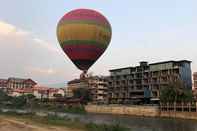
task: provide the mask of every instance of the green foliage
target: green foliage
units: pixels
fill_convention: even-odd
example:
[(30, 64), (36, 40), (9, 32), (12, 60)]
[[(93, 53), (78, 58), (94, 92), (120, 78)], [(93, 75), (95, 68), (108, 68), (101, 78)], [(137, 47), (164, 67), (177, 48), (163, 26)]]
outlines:
[(87, 104), (87, 102), (92, 101), (92, 98), (90, 90), (84, 88), (81, 88), (74, 90), (73, 94), (74, 92), (74, 98), (82, 98), (82, 100), (83, 104)]
[(31, 100), (35, 98), (36, 97), (32, 94), (26, 94), (28, 95), (24, 95), (26, 99)]
[(177, 82), (170, 83), (167, 87), (163, 87), (160, 93), (160, 98), (161, 102), (165, 102), (163, 103), (170, 102), (189, 102), (193, 101), (192, 90), (187, 89), (181, 81), (175, 81)]
[(130, 129), (122, 126), (119, 124), (105, 125), (107, 124), (101, 124), (97, 125), (99, 124), (90, 123), (86, 125), (87, 131), (130, 131)]
[(13, 97), (9, 96), (4, 92), (0, 90), (0, 102), (2, 107), (17, 108), (22, 108), (26, 106), (26, 107), (32, 105), (32, 104), (34, 100), (35, 96), (31, 94), (23, 95), (17, 97)]
[(84, 114), (86, 113), (86, 111), (84, 107), (85, 106), (68, 106), (67, 108), (66, 106), (64, 112), (71, 113)]
[(23, 108), (26, 104), (26, 100), (25, 96), (17, 96), (19, 97), (14, 97), (11, 102), (12, 103), (12, 107), (17, 108)]
[(117, 124), (119, 123), (109, 125), (105, 124), (101, 124), (89, 123), (87, 124), (82, 122), (81, 123), (79, 119), (72, 119), (68, 117), (58, 117), (57, 115), (39, 116), (35, 115), (37, 114), (31, 113), (24, 114), (13, 112), (3, 112), (5, 113), (0, 112), (1, 115), (4, 115), (14, 117), (20, 117), (20, 119), (28, 120), (42, 124), (51, 125), (59, 126), (63, 126), (71, 128), (80, 129), (88, 131), (130, 131), (130, 129), (120, 125), (121, 124)]
[(0, 102), (10, 101), (8, 100), (12, 99), (2, 90), (0, 90)]

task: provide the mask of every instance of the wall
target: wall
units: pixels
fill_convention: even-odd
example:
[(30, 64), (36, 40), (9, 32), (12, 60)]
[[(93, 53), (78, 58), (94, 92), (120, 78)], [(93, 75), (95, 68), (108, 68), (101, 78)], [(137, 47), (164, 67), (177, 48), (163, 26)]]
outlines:
[(197, 112), (180, 112), (166, 111), (164, 112), (163, 110), (160, 114), (160, 117), (177, 118), (186, 119), (192, 119), (197, 120)]
[(100, 106), (94, 105), (87, 105), (85, 108), (87, 112), (94, 113), (104, 113), (125, 115), (129, 115), (142, 116), (146, 116), (155, 117), (159, 115), (159, 111), (158, 107), (148, 106), (123, 106), (107, 105), (98, 105)]
[(176, 118), (189, 119), (193, 119), (197, 120), (197, 112), (187, 112), (169, 111), (161, 111), (160, 112), (159, 107), (155, 106), (129, 106), (107, 105), (88, 105), (86, 106), (85, 107), (86, 111), (90, 113), (101, 113), (108, 114), (125, 115), (137, 116), (154, 117), (161, 117)]

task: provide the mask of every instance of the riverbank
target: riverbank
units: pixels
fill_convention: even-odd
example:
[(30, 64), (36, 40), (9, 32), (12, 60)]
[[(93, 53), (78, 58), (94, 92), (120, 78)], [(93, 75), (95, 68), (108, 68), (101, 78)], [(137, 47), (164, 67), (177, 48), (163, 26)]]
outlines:
[(87, 105), (86, 107), (85, 105), (85, 110), (90, 113), (110, 114), (117, 115), (128, 115), (132, 116), (149, 117), (159, 117), (183, 119), (188, 119), (197, 120), (197, 112), (184, 112), (178, 111), (161, 111), (159, 108), (159, 106), (133, 106), (115, 105)]
[(12, 112), (8, 111), (6, 112), (1, 112), (0, 115), (0, 122), (3, 121), (3, 123), (0, 123), (1, 126), (0, 131), (9, 131), (12, 129), (14, 129), (14, 131), (25, 131), (29, 130), (34, 131), (50, 131), (51, 129), (55, 131), (102, 131), (130, 131), (130, 129), (122, 126), (119, 124), (109, 123), (111, 124), (105, 124), (101, 123), (99, 124), (91, 122), (79, 121), (81, 120), (77, 118), (73, 118), (66, 116), (62, 117), (61, 115), (54, 115), (49, 114), (45, 115), (28, 113), (22, 112)]
[[(37, 123), (36, 124), (41, 124), (41, 127), (46, 126), (53, 126), (70, 128), (75, 127), (71, 131), (75, 129), (85, 131), (114, 131), (113, 129), (117, 129), (115, 131), (127, 131), (128, 129), (132, 131), (155, 131), (156, 128), (157, 130), (158, 131), (166, 131), (166, 127), (169, 127), (167, 131), (197, 131), (197, 126), (196, 121), (192, 120), (176, 119), (169, 118), (149, 117), (132, 116), (128, 115), (122, 115), (100, 114), (89, 113), (83, 114), (75, 114), (56, 112), (55, 114), (51, 112), (39, 112), (35, 113), (32, 115), (28, 115), (29, 113), (24, 110), (10, 110), (6, 109), (8, 110), (2, 110), (5, 112), (0, 113), (0, 117), (2, 113), (6, 118), (10, 116), (11, 114), (11, 117), (17, 115), (16, 117), (21, 119), (24, 117), (30, 119), (30, 122), (26, 121), (26, 124), (32, 123), (32, 121)], [(55, 115), (59, 117), (46, 117), (53, 115), (51, 116)], [(26, 130), (19, 130), (22, 131), (28, 131)], [(82, 127), (78, 126), (82, 124)], [(4, 131), (5, 130), (0, 130), (0, 131)], [(24, 120), (22, 119), (22, 123)], [(71, 122), (68, 121), (73, 121)], [(123, 127), (128, 127), (126, 128)]]
[(0, 115), (0, 131), (28, 131), (26, 130), (31, 131), (51, 131), (49, 130), (57, 131), (84, 131), (81, 129), (77, 129), (60, 126), (48, 125), (42, 123), (36, 122), (33, 120), (31, 120), (27, 118), (15, 117), (17, 116)]

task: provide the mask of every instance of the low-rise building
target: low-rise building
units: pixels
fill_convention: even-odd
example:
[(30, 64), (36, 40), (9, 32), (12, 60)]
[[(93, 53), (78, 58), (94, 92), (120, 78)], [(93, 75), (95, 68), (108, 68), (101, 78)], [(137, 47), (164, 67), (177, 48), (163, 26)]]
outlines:
[(184, 60), (180, 60), (182, 61), (167, 61), (149, 64), (146, 62), (140, 62), (140, 66), (122, 68), (110, 70), (109, 87), (109, 99), (110, 103), (115, 103), (122, 104), (126, 103), (130, 104), (144, 102), (145, 98), (149, 98), (152, 100), (159, 100), (160, 93), (161, 89), (166, 87), (171, 82), (175, 81), (180, 80), (184, 83), (186, 88), (191, 90), (192, 89), (191, 68), (190, 61)]
[(10, 77), (12, 78), (4, 79), (0, 79), (0, 88), (4, 90), (3, 91), (7, 92), (9, 95), (13, 95), (13, 93), (21, 92), (24, 88), (25, 89), (33, 88), (33, 85), (34, 87), (37, 83), (31, 79), (26, 79), (16, 78)]
[(33, 89), (33, 94), (36, 98), (41, 99), (45, 98), (49, 99), (53, 99), (57, 97), (64, 97), (65, 93), (64, 89), (60, 88), (52, 88), (41, 86), (35, 86)]
[(13, 89), (12, 92), (11, 91), (9, 95), (15, 97), (17, 97), (23, 95), (33, 94), (33, 89), (31, 88), (26, 88), (22, 89)]
[(36, 82), (31, 79), (27, 79), (15, 78), (8, 78), (7, 82), (7, 86), (8, 90), (13, 89), (20, 89), (27, 88), (31, 88), (37, 84)]
[(1, 90), (6, 91), (7, 87), (7, 79), (0, 79), (0, 89), (3, 89)]

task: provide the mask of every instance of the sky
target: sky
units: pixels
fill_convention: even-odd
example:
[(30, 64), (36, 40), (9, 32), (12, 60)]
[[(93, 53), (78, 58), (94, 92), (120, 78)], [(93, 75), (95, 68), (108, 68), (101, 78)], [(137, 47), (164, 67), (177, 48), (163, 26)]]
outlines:
[(57, 23), (64, 14), (74, 9), (81, 8), (90, 8), (98, 11), (105, 15), (111, 24), (112, 28), (112, 40), (106, 51), (90, 69), (89, 72), (93, 72), (94, 75), (110, 75), (108, 70), (118, 68), (138, 65), (139, 61), (148, 61), (149, 63), (162, 61), (187, 59), (192, 61), (192, 71), (197, 71), (197, 7), (196, 9), (197, 1), (195, 0), (167, 0), (163, 1), (155, 0), (102, 0), (22, 0), (1, 0), (0, 9), (0, 78), (16, 77), (27, 78), (31, 78), (39, 83), (44, 85), (49, 84), (60, 83), (78, 78), (81, 71), (76, 68), (64, 53), (60, 47), (56, 37), (56, 31)]

